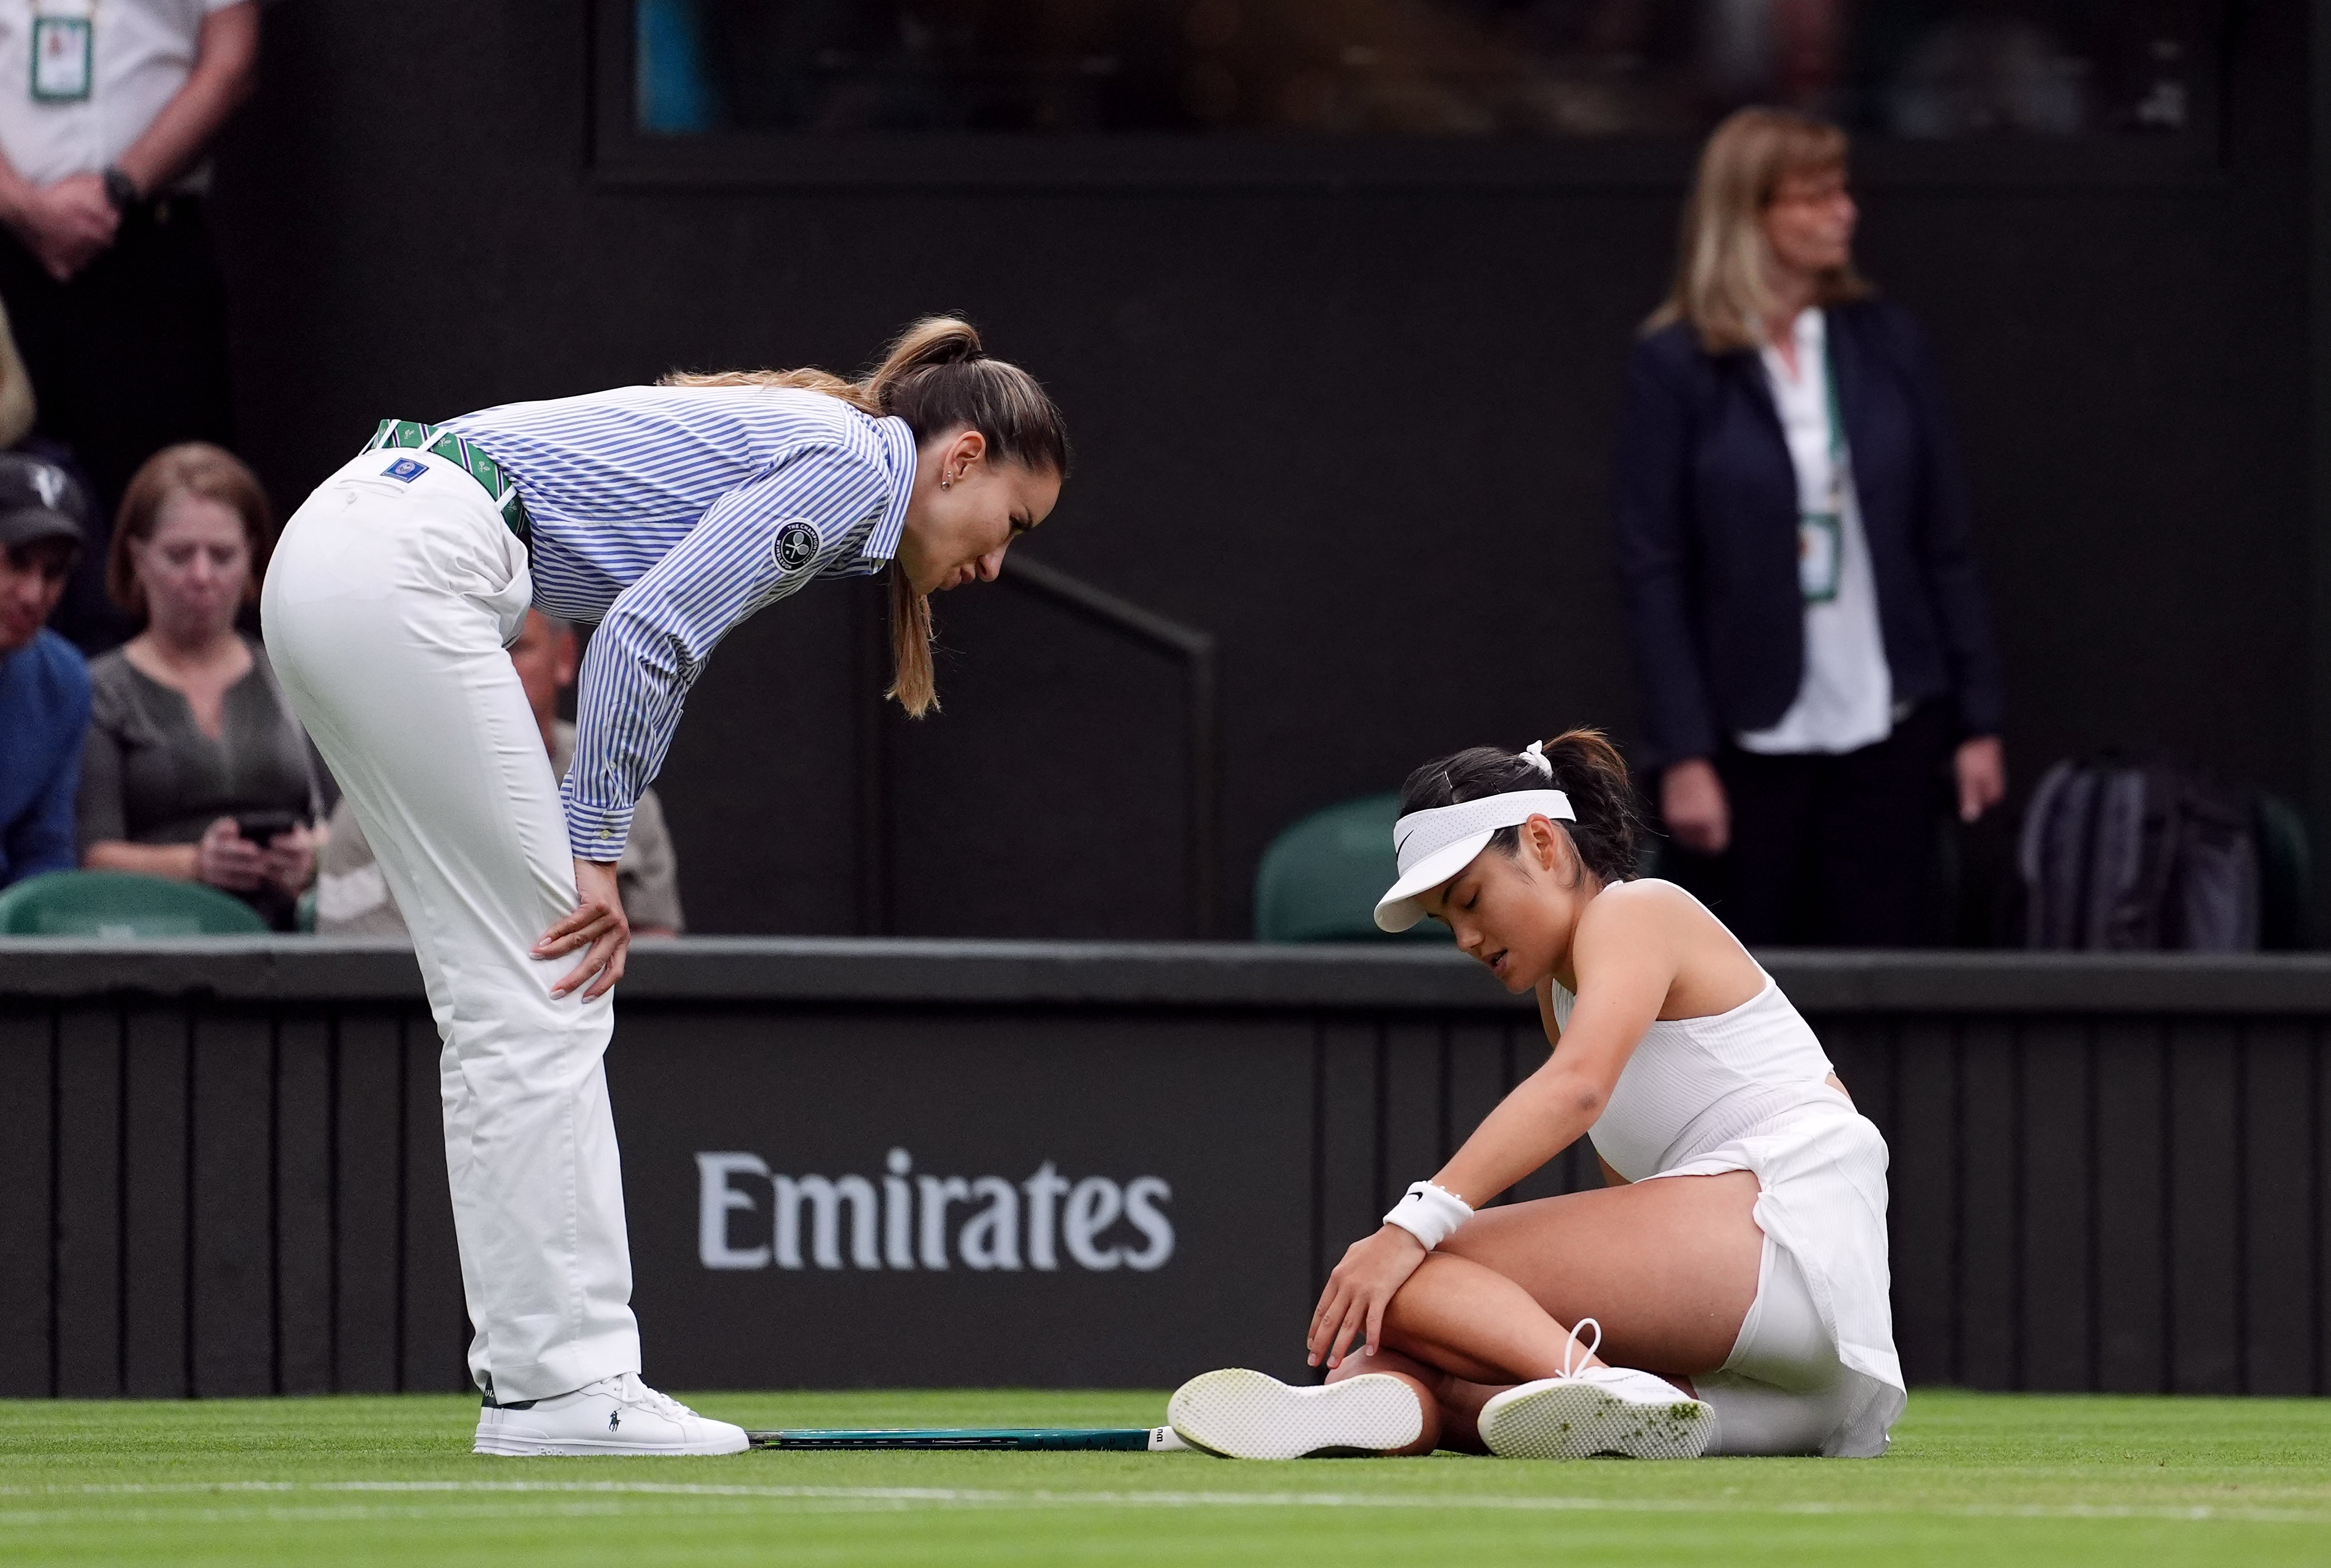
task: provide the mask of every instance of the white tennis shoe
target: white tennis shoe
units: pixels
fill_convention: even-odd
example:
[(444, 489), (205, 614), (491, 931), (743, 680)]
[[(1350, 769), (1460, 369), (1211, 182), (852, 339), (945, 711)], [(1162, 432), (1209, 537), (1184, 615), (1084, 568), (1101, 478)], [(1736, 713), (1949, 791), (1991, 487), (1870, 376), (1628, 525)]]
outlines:
[(1324, 1386), (1297, 1388), (1256, 1371), (1234, 1368), (1205, 1373), (1182, 1385), (1169, 1401), (1168, 1418), (1172, 1430), (1191, 1446), (1220, 1457), (1255, 1459), (1379, 1455), (1398, 1450), (1417, 1440), (1422, 1430), (1422, 1411), (1414, 1392), (1402, 1380), (1384, 1373), (1367, 1373)]
[(1499, 1457), (1569, 1459), (1607, 1455), (1636, 1459), (1696, 1459), (1703, 1453), (1714, 1432), (1714, 1409), (1654, 1374), (1632, 1369), (1603, 1366), (1572, 1370), (1568, 1364), (1581, 1328), (1593, 1326), (1595, 1340), (1585, 1351), (1590, 1357), (1601, 1343), (1600, 1323), (1586, 1317), (1573, 1328), (1564, 1372), (1554, 1377), (1518, 1385), (1492, 1397), (1481, 1409), (1478, 1427), (1486, 1447)]
[(704, 1417), (643, 1383), (635, 1373), (623, 1373), (557, 1397), (510, 1404), (487, 1403), (480, 1411), (473, 1452), (505, 1457), (610, 1455), (614, 1456), (721, 1455), (743, 1452), (750, 1444), (742, 1428)]

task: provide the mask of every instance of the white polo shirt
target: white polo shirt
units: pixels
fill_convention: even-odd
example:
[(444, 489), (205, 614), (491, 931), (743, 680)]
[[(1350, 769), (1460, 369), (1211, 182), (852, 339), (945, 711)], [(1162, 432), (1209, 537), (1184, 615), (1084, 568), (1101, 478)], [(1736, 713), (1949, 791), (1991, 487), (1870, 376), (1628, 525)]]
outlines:
[(1833, 451), (1844, 445), (1841, 436), (1832, 444), (1825, 316), (1816, 309), (1799, 313), (1793, 327), (1794, 372), (1771, 346), (1761, 356), (1796, 476), (1801, 512), (1827, 512), (1834, 493), (1840, 509), (1834, 597), (1803, 604), (1804, 670), (1799, 694), (1778, 724), (1766, 730), (1739, 734), (1735, 740), (1745, 750), (1769, 755), (1842, 754), (1887, 739), (1894, 723), (1890, 670), (1885, 653), (1874, 575), (1851, 470), (1851, 453), (1842, 484), (1832, 487)]
[[(201, 28), (208, 14), (256, 0), (0, 0), (0, 151), (20, 176), (40, 185), (77, 174), (99, 172), (120, 157), (185, 85), (195, 63)], [(91, 24), (91, 81), (88, 98), (71, 102), (37, 101), (33, 96), (32, 39), (37, 16), (84, 18)], [(209, 170), (205, 160), (173, 188), (184, 192), (206, 186)]]

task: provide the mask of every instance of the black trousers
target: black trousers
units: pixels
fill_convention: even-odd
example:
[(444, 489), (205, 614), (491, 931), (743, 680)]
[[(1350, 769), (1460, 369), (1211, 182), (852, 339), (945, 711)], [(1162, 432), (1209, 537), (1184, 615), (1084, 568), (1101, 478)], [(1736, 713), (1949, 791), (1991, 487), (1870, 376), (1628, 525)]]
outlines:
[(1897, 947), (1935, 946), (1949, 929), (1936, 863), (1940, 837), (1951, 797), (1949, 762), (1958, 739), (1952, 703), (1929, 699), (1903, 719), (1886, 740), (1843, 755), (1765, 755), (1727, 744), (1715, 761), (1730, 802), (1732, 841), (1725, 855), (1709, 858), (1670, 847), (1667, 873), (1698, 896), (1748, 945)]
[(157, 450), (180, 441), (201, 440), (231, 446), (233, 431), (224, 290), (198, 197), (173, 196), (142, 204), (125, 214), (115, 243), (68, 282), (57, 283), (14, 235), (0, 228), (0, 293), (38, 402), (37, 433), (70, 449), (99, 509), (99, 529), (54, 624), (84, 647), (119, 641), (101, 594), (103, 554), (122, 491), (138, 466)]

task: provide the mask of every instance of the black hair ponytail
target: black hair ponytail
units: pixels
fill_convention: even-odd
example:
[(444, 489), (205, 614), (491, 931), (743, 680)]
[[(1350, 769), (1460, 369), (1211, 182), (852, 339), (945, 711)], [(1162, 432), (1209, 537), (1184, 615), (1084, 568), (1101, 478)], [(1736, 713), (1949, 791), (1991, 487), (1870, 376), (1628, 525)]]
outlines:
[[(1401, 794), (1403, 814), (1498, 794), (1543, 788), (1559, 789), (1567, 796), (1577, 821), (1557, 823), (1570, 837), (1582, 864), (1605, 884), (1632, 879), (1638, 874), (1636, 841), (1643, 825), (1625, 763), (1603, 731), (1578, 727), (1544, 742), (1543, 754), (1552, 777), (1527, 755), (1492, 746), (1475, 746), (1425, 765), (1409, 775)], [(1494, 834), (1489, 846), (1511, 857), (1519, 851), (1519, 828), (1508, 826)]]

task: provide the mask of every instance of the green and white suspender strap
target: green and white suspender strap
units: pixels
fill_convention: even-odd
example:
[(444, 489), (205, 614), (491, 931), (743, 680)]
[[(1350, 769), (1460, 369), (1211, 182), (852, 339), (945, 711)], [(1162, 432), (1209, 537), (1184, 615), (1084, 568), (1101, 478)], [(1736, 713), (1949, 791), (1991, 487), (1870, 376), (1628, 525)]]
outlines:
[(422, 450), (456, 462), (486, 491), (509, 530), (531, 550), (531, 523), (514, 480), (489, 455), (463, 437), (432, 425), (385, 418), (364, 450), (403, 449)]

